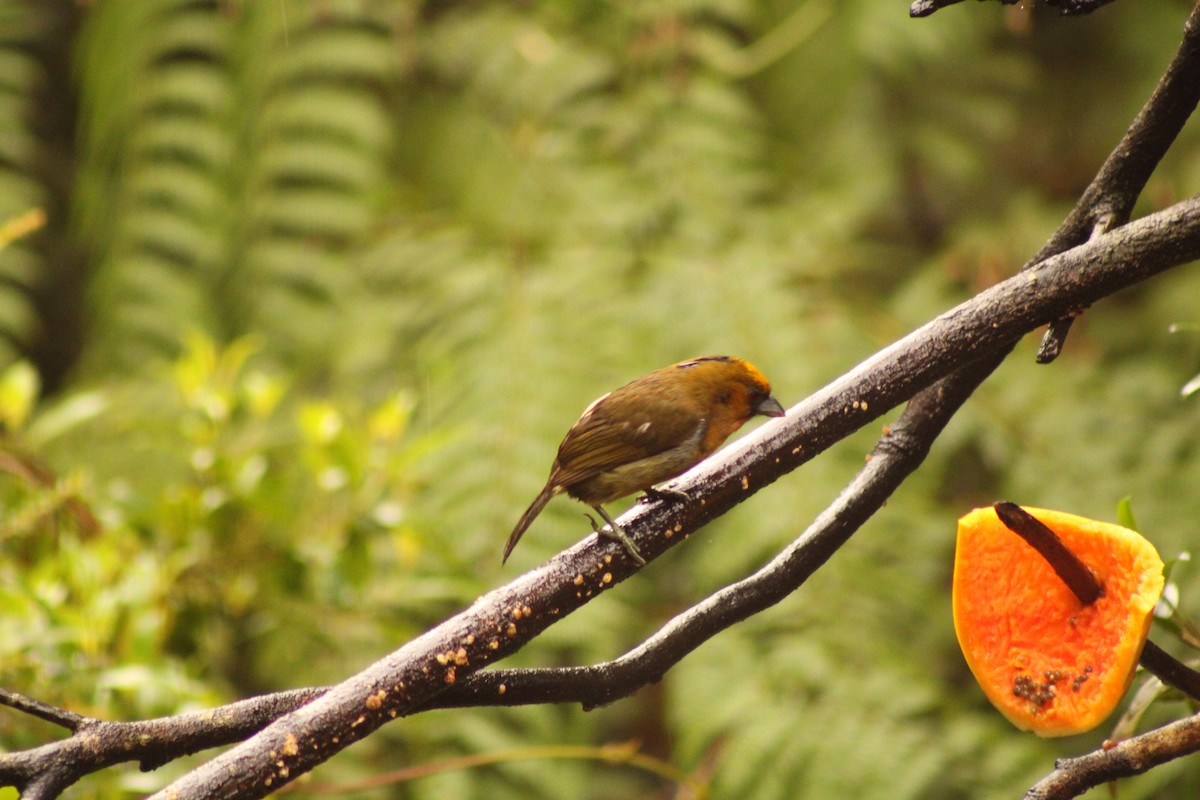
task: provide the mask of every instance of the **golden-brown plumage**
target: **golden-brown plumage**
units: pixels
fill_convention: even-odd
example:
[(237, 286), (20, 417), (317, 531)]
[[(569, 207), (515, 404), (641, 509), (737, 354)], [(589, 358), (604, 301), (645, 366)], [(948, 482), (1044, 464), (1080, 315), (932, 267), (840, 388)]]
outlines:
[(522, 535), (551, 498), (563, 492), (593, 507), (613, 530), (597, 532), (620, 540), (637, 563), (645, 563), (636, 549), (601, 505), (650, 487), (681, 474), (717, 449), (725, 439), (755, 415), (783, 416), (783, 408), (771, 395), (770, 383), (753, 365), (740, 359), (724, 356), (708, 356), (685, 361), (651, 372), (594, 401), (569, 430), (559, 448), (546, 485), (518, 521), (505, 546), (503, 558), (505, 562)]

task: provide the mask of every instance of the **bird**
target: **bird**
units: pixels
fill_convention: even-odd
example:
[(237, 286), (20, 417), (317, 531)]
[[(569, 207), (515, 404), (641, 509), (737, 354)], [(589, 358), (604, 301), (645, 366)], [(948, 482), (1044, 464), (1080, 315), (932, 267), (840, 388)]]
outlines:
[(641, 566), (646, 562), (632, 541), (604, 509), (602, 505), (641, 490), (653, 499), (665, 496), (688, 497), (681, 491), (654, 489), (655, 485), (676, 477), (711, 454), (753, 416), (784, 417), (784, 407), (772, 396), (770, 383), (754, 365), (737, 357), (714, 355), (690, 359), (650, 372), (593, 401), (569, 430), (560, 445), (545, 486), (517, 522), (505, 545), (501, 564), (506, 563), (517, 542), (550, 500), (563, 492), (593, 508), (607, 524), (607, 530), (592, 522), (595, 533), (619, 541), (633, 560)]

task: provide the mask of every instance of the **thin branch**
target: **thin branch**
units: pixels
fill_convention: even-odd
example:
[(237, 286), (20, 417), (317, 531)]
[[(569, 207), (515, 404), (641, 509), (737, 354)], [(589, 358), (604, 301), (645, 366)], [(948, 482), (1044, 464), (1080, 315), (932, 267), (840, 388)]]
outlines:
[[(1050, 364), (1062, 353), (1066, 338), (1079, 312), (1074, 312), (1058, 318), (1050, 323), (1039, 346), (1035, 359), (1038, 364)], [(1099, 220), (1092, 228), (1091, 238), (1095, 238), (1114, 227), (1115, 217), (1110, 213), (1101, 215)], [(1049, 245), (1042, 250), (1045, 256), (1061, 252), (1061, 250)], [(1129, 191), (1141, 192), (1144, 184), (1138, 184), (1125, 187)], [(1092, 185), (1102, 184), (1107, 178), (1103, 174), (1094, 180)], [(1058, 247), (1066, 247), (1066, 238), (1059, 242)], [(1068, 222), (1059, 228), (1059, 234), (1068, 227)], [(1114, 157), (1110, 154), (1110, 160)]]
[(1178, 758), (1200, 751), (1200, 715), (1193, 715), (1155, 730), (1079, 757), (1058, 760), (1054, 771), (1031, 788), (1025, 796), (1025, 800), (1067, 800), (1078, 796), (1098, 785), (1121, 778), (1142, 774), (1152, 768)]
[(1140, 665), (1163, 682), (1195, 700), (1200, 700), (1200, 674), (1162, 649), (1151, 640), (1146, 640), (1139, 661)]
[[(1115, 0), (1042, 0), (1047, 6), (1059, 9), (1060, 13), (1064, 15), (1080, 15), (1090, 13)], [(929, 16), (942, 8), (962, 2), (962, 0), (913, 0), (910, 7), (910, 16), (916, 18)], [(1015, 5), (1022, 0), (998, 0), (1003, 5)]]
[(1002, 523), (1037, 551), (1054, 570), (1058, 576), (1082, 604), (1091, 605), (1104, 594), (1103, 587), (1089, 567), (1067, 546), (1055, 532), (1023, 508), (1012, 502), (997, 502), (992, 506)]
[(1034, 259), (1038, 261), (1074, 246), (1092, 236), (1096, 228), (1107, 231), (1126, 223), (1147, 182), (1200, 102), (1200, 2), (1184, 23), (1181, 43), (1154, 91), (1060, 227)]
[(55, 707), (13, 691), (0, 688), (0, 704), (39, 718), (74, 732), (91, 720), (73, 712)]
[[(78, 722), (71, 737), (28, 750), (0, 755), (0, 785), (16, 787), (24, 800), (54, 797), (85, 775), (119, 763), (137, 761), (145, 772), (187, 754), (243, 740), (281, 716), (297, 709), (325, 690), (301, 689), (244, 700), (216, 709), (136, 722), (103, 722), (56, 710), (54, 716)], [(45, 719), (46, 705), (5, 691), (5, 704)]]
[(920, 18), (929, 16), (944, 7), (962, 2), (964, 0), (913, 0), (909, 12), (911, 17), (916, 18)]

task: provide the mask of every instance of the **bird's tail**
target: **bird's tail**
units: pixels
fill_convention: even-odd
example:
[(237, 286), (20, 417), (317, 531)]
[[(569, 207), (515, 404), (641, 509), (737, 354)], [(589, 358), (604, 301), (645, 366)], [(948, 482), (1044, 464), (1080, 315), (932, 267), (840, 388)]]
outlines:
[(548, 483), (533, 501), (521, 517), (510, 535), (505, 546), (502, 559), (502, 564), (506, 562), (512, 551), (526, 530), (546, 505), (552, 497), (561, 492), (561, 488)]

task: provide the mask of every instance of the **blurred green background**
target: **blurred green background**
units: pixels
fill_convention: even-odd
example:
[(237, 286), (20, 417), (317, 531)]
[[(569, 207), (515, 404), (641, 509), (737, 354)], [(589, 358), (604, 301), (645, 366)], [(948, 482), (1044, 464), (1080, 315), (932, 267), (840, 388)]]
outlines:
[[(1063, 19), (1042, 9), (966, 3), (914, 22), (904, 0), (666, 0), (655, 2), (456, 3), (392, 0), (1, 0), (0, 5), (0, 225), (42, 208), (46, 225), (0, 252), (0, 686), (103, 718), (141, 718), (344, 677), (585, 534), (578, 504), (555, 500), (502, 570), (499, 551), (514, 521), (543, 483), (560, 436), (590, 400), (640, 373), (696, 354), (733, 353), (756, 362), (788, 406), (942, 310), (1015, 271), (1054, 230), (1152, 88), (1177, 46), (1189, 1), (1118, 2), (1086, 18)], [(948, 605), (955, 519), (973, 506), (1002, 498), (1112, 520), (1123, 496), (1166, 559), (1194, 546), (1200, 514), (1200, 409), (1180, 390), (1200, 369), (1200, 271), (1184, 267), (1099, 304), (1076, 325), (1064, 356), (1050, 368), (1034, 365), (1032, 337), (975, 397), (893, 501), (793, 598), (703, 646), (654, 686), (600, 711), (553, 707), (435, 712), (396, 722), (316, 771), (314, 783), (342, 783), (473, 754), (500, 754), (500, 762), (352, 793), (365, 798), (989, 798), (1017, 798), (1060, 757), (1094, 749), (1108, 732), (1048, 742), (1018, 732), (988, 706), (957, 652)], [(879, 430), (876, 425), (776, 484), (543, 636), (508, 664), (585, 664), (617, 656), (708, 591), (747, 574), (797, 534), (856, 471)], [(1149, 185), (1138, 213), (1163, 207), (1200, 188), (1200, 135), (1194, 122)], [(108, 770), (73, 789), (72, 797), (134, 797), (188, 768), (187, 760), (144, 776), (131, 765)], [(1200, 795), (1200, 766), (1183, 760), (1121, 785), (1121, 798)], [(25, 748), (60, 734), (27, 716), (0, 711), (0, 745)], [(1200, 603), (1197, 569), (1176, 569), (1184, 614)], [(603, 746), (634, 741), (645, 762), (605, 762)], [(589, 757), (542, 760), (524, 748), (579, 745)], [(1180, 701), (1154, 707), (1146, 725), (1189, 712)], [(1186, 656), (1168, 629), (1155, 640)]]

